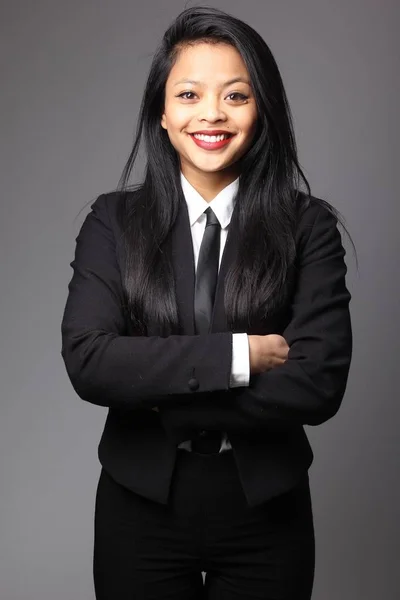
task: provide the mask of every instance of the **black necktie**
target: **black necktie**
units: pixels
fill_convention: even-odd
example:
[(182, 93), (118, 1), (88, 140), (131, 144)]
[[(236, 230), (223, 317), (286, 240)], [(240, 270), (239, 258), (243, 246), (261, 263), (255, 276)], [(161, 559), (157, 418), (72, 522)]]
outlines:
[(209, 206), (204, 213), (207, 215), (207, 221), (199, 253), (196, 276), (195, 291), (195, 321), (196, 333), (208, 333), (210, 325), (218, 276), (220, 245), (220, 224), (215, 214)]
[[(195, 322), (196, 332), (200, 334), (209, 332), (218, 276), (220, 245), (220, 224), (216, 216), (210, 207), (205, 210), (207, 217), (207, 221), (200, 249), (196, 275), (195, 294)], [(201, 431), (198, 439), (192, 439), (192, 451), (206, 454), (219, 452), (221, 444), (221, 431)]]

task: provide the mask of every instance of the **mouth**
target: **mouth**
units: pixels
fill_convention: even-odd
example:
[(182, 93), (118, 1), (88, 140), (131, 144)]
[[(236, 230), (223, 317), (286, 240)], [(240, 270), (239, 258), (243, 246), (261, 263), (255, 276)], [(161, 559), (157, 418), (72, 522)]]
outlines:
[(235, 134), (230, 133), (226, 132), (214, 132), (211, 134), (199, 133), (189, 133), (190, 136), (196, 144), (198, 146), (204, 149), (209, 150), (215, 150), (219, 149), (228, 145)]

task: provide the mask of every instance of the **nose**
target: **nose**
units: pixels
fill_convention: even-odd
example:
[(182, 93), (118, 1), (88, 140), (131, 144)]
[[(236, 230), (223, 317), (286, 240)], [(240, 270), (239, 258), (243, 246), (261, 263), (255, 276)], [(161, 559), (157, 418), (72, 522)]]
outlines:
[(199, 112), (198, 119), (200, 121), (210, 121), (208, 122), (224, 121), (226, 120), (226, 116), (225, 112), (221, 108), (219, 100), (211, 97), (206, 99), (202, 103), (201, 108)]

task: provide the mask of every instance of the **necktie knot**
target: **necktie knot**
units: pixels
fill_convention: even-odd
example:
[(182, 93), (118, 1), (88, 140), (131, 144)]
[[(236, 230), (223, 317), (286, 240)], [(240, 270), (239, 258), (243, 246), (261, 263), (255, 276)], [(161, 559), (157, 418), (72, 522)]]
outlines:
[(205, 211), (205, 213), (207, 217), (206, 227), (208, 227), (210, 225), (216, 225), (220, 226), (220, 225), (219, 221), (211, 207), (208, 207)]

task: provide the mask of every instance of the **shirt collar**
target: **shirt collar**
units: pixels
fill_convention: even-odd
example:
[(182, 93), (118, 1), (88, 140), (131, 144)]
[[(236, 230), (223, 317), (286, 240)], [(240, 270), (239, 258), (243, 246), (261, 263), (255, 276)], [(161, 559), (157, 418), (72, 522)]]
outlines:
[(239, 177), (220, 191), (212, 201), (207, 202), (188, 181), (181, 171), (181, 183), (184, 196), (187, 204), (190, 224), (191, 227), (204, 212), (209, 207), (211, 207), (218, 219), (222, 229), (228, 226), (233, 212), (235, 202), (235, 198), (239, 185)]

